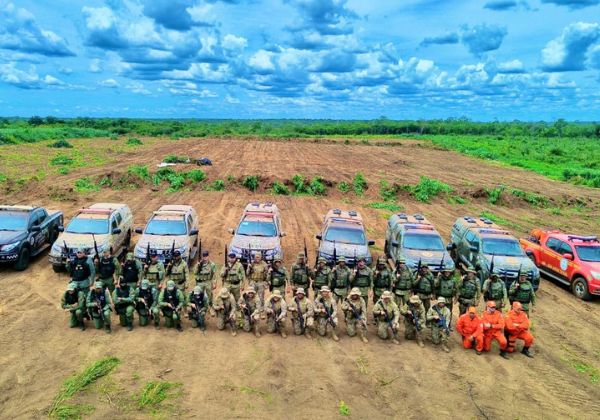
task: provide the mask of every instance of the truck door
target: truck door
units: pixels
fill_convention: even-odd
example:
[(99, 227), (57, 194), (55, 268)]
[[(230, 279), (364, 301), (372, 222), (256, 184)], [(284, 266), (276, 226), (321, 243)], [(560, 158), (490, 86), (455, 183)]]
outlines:
[(49, 241), (49, 233), (48, 226), (44, 227), (43, 224), (47, 216), (46, 212), (40, 209), (36, 209), (33, 213), (31, 217), (30, 224), (30, 232), (33, 227), (38, 227), (41, 229), (35, 232), (31, 232), (29, 239), (30, 244), (32, 248), (32, 253), (34, 253), (47, 242)]
[(557, 274), (561, 274), (560, 266), (562, 258), (562, 254), (560, 254), (561, 248), (561, 241), (557, 239), (549, 236), (546, 240), (545, 247), (541, 247), (540, 260), (540, 265), (548, 269)]

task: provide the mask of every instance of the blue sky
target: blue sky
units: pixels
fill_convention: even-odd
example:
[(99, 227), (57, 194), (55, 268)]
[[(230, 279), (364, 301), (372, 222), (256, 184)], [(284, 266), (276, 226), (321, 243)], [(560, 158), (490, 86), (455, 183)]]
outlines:
[(384, 116), (395, 119), (466, 117), (476, 120), (551, 120), (563, 117), (572, 120), (600, 120), (600, 0), (172, 0), (0, 1), (0, 116), (52, 115), (62, 117), (87, 116), (170, 118), (293, 118), (369, 119)]

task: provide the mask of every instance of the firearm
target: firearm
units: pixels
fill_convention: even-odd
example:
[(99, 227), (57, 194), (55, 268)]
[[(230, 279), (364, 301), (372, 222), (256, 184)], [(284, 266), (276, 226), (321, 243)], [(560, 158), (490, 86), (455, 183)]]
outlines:
[(95, 259), (99, 260), (100, 259), (100, 255), (98, 250), (97, 243), (95, 237), (95, 236), (92, 232), (92, 236), (94, 245), (94, 249), (96, 254)]
[(147, 244), (146, 255), (146, 266), (149, 267), (151, 263), (150, 250), (150, 244), (149, 240)]
[(141, 301), (144, 307), (149, 318), (152, 319), (154, 318), (153, 314), (148, 306), (146, 301), (145, 298), (140, 298), (142, 299)]
[(392, 320), (389, 316), (389, 315), (386, 309), (382, 303), (381, 307), (384, 313), (385, 320), (391, 330), (392, 330), (395, 334), (396, 330), (393, 325)]
[(520, 278), (522, 269), (522, 265), (521, 263), (517, 274), (516, 281), (516, 286), (514, 287), (519, 288), (520, 286), (519, 280)]
[(280, 333), (280, 328), (278, 318), (279, 314), (276, 312), (275, 303), (275, 302), (272, 298), (271, 300), (271, 310), (272, 310), (275, 323), (275, 328), (276, 332)]
[(294, 300), (296, 303), (297, 308), (298, 312), (298, 317), (300, 324), (302, 333), (306, 332), (305, 331), (305, 321), (303, 316), (299, 299), (296, 297), (294, 297)]
[(367, 323), (364, 319), (362, 315), (358, 314), (358, 312), (355, 306), (351, 303), (350, 299), (346, 298), (345, 300), (347, 301), (355, 319), (364, 325), (365, 331), (366, 333), (367, 331)]
[(254, 322), (251, 315), (250, 310), (248, 306), (248, 302), (246, 298), (246, 296), (243, 297), (244, 305), (242, 308), (242, 311), (248, 321), (251, 326), (253, 326)]
[(327, 306), (323, 301), (321, 304), (326, 313), (327, 317), (327, 321), (331, 324), (332, 328), (336, 329), (336, 325), (335, 322), (332, 317), (332, 313), (333, 311), (330, 312)]
[(305, 261), (308, 266), (308, 258), (307, 247), (305, 237), (304, 239), (304, 251)]
[(417, 266), (417, 276), (421, 275), (420, 274), (422, 264), (422, 260), (420, 258)]
[[(63, 240), (63, 243), (65, 251), (66, 262), (68, 263), (70, 262), (69, 251), (68, 247), (65, 240)], [(70, 272), (70, 267), (69, 270)]]
[(251, 275), (253, 271), (253, 267), (252, 262), (253, 262), (252, 257), (252, 249), (250, 244), (249, 243), (248, 254), (247, 264), (248, 266), (248, 276), (250, 276)]
[(224, 250), (224, 265), (225, 269), (223, 279), (223, 284), (224, 284), (229, 274), (230, 267), (229, 267), (227, 259), (227, 255), (228, 251), (227, 249), (227, 245), (225, 245)]
[(418, 317), (414, 311), (415, 310), (409, 309), (408, 315), (409, 315), (413, 322), (413, 323), (418, 332), (419, 331), (421, 330), (420, 322)]
[(174, 239), (172, 244), (170, 258), (166, 271), (166, 274), (169, 275), (171, 274), (173, 263), (175, 248), (175, 241)]
[(439, 268), (440, 274), (444, 268), (444, 264), (445, 254), (443, 254), (442, 259), (441, 259)]
[(337, 279), (338, 275), (337, 270), (337, 253), (335, 241), (334, 240), (333, 246), (334, 244), (333, 253), (333, 266), (335, 269), (333, 276), (332, 285), (332, 292), (336, 287), (337, 289)]
[(439, 328), (441, 326), (448, 337), (450, 334), (449, 328), (447, 324), (446, 323), (446, 319), (441, 313), (437, 305), (433, 305), (434, 310), (437, 314), (439, 318), (437, 322)]

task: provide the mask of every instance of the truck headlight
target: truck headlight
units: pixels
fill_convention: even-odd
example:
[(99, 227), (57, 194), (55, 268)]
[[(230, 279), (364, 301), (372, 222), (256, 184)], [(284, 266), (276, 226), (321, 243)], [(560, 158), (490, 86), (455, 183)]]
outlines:
[(600, 272), (592, 271), (590, 273), (593, 278), (597, 280), (600, 280)]
[(4, 245), (0, 247), (0, 250), (4, 252), (10, 252), (14, 250), (19, 246), (20, 242), (18, 241), (16, 242)]
[(57, 243), (56, 242), (52, 245), (51, 252), (51, 253), (56, 254), (62, 254), (63, 252), (63, 247)]
[(146, 257), (146, 248), (140, 247), (141, 246), (136, 246), (134, 249), (134, 256), (137, 258), (141, 259)]

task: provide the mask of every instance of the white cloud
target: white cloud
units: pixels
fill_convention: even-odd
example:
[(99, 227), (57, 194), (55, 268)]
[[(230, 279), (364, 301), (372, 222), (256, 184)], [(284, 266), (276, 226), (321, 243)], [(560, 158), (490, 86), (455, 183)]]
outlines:
[(98, 73), (102, 72), (102, 67), (100, 59), (96, 59), (98, 58), (91, 60), (88, 68), (90, 72), (94, 73)]
[(231, 34), (226, 34), (222, 41), (223, 48), (231, 50), (241, 50), (247, 47), (248, 43), (247, 39), (243, 37), (239, 37)]
[(110, 78), (99, 82), (98, 85), (108, 88), (115, 88), (119, 87), (119, 83), (114, 79)]

